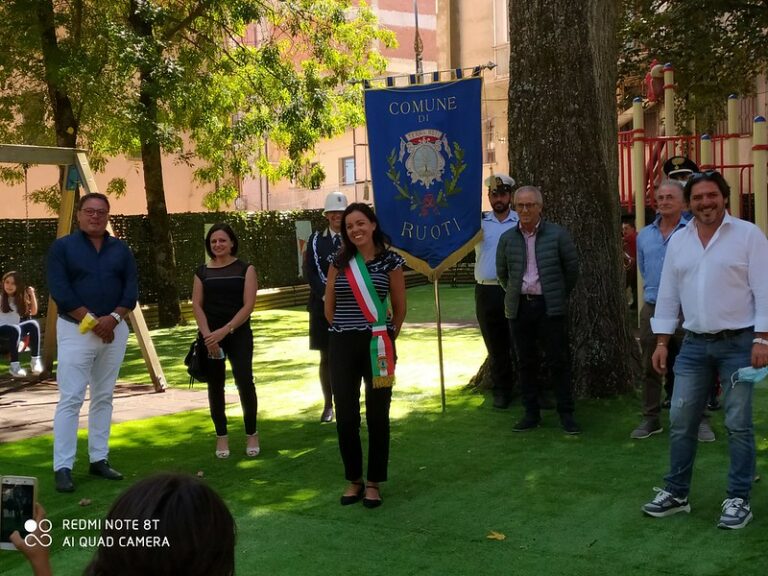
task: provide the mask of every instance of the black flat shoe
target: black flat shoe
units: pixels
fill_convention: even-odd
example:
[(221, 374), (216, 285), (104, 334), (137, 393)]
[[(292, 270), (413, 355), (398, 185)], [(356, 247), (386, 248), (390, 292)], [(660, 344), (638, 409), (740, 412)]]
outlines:
[(364, 507), (371, 509), (376, 508), (382, 505), (383, 501), (380, 494), (380, 489), (378, 486), (368, 485), (365, 489), (374, 489), (379, 494), (379, 498), (375, 499), (364, 498), (362, 499)]
[(351, 495), (341, 495), (340, 502), (342, 506), (352, 505), (360, 501), (364, 497), (365, 493), (365, 487), (363, 481), (354, 481), (350, 483), (359, 487), (358, 493)]
[(62, 468), (55, 471), (55, 487), (58, 492), (74, 492), (75, 488), (71, 475), (71, 469), (67, 468)]
[(107, 460), (102, 460), (100, 461), (91, 463), (89, 469), (90, 474), (103, 477), (103, 478), (111, 480), (123, 480), (123, 475), (117, 471), (111, 468)]

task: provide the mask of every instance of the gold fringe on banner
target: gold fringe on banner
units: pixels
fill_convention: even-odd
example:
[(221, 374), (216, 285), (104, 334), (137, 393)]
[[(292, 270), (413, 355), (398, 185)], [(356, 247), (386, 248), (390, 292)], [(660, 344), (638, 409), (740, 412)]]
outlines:
[[(472, 238), (446, 258), (437, 268), (431, 268), (427, 262), (399, 248), (393, 246), (390, 248), (404, 257), (408, 266), (427, 277), (430, 282), (434, 282), (436, 278), (439, 279), (443, 272), (456, 264), (467, 255), (482, 238), (482, 228)], [(479, 213), (478, 218), (482, 217)]]

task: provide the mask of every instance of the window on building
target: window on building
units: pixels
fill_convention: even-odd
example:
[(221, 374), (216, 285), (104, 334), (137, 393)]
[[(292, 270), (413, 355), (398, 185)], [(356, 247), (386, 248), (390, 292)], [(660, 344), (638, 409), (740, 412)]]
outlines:
[(509, 74), (509, 59), (510, 55), (509, 50), (509, 17), (508, 0), (494, 0), (493, 10), (494, 26), (494, 61), (497, 65), (495, 71), (496, 77), (507, 77)]
[(483, 160), (484, 164), (496, 164), (496, 155), (495, 150), (496, 142), (494, 124), (494, 118), (483, 120), (483, 129), (482, 133), (483, 141)]
[(353, 185), (355, 182), (355, 161), (354, 157), (344, 157), (340, 159), (340, 181), (341, 185)]
[(509, 15), (508, 4), (508, 0), (494, 0), (494, 44), (496, 46), (509, 43), (509, 30), (508, 21)]

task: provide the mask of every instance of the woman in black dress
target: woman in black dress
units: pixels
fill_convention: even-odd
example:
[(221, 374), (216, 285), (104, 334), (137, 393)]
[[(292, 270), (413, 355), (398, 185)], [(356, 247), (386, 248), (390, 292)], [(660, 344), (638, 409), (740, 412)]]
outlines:
[(260, 448), (257, 426), (257, 399), (252, 369), (253, 353), (253, 338), (250, 326), (250, 316), (254, 306), (258, 287), (256, 273), (253, 266), (237, 258), (238, 240), (232, 229), (227, 224), (219, 223), (211, 227), (206, 236), (205, 247), (210, 259), (208, 263), (200, 266), (195, 274), (192, 295), (193, 310), (200, 334), (204, 340), (208, 353), (206, 365), (208, 392), (210, 409), (217, 436), (215, 455), (219, 458), (227, 458), (230, 453), (229, 449), (224, 389), (225, 377), (225, 358), (229, 358), (231, 368), (240, 397), (247, 439), (246, 454), (251, 457), (258, 456)]

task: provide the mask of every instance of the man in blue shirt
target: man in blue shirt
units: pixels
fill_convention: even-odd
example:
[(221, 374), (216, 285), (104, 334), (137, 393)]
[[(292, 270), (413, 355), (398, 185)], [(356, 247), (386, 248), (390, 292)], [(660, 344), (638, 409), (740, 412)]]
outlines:
[[(634, 439), (643, 439), (664, 431), (660, 421), (662, 381), (662, 375), (655, 371), (650, 360), (656, 346), (656, 337), (651, 329), (650, 320), (654, 313), (663, 264), (669, 239), (679, 230), (686, 226), (689, 220), (685, 215), (684, 184), (675, 178), (661, 182), (655, 194), (658, 214), (654, 222), (642, 229), (637, 238), (637, 254), (638, 266), (644, 281), (644, 304), (641, 310), (639, 328), (644, 370), (643, 391), (643, 419), (630, 436)], [(674, 384), (674, 362), (682, 342), (683, 332), (679, 326), (677, 331), (669, 341), (667, 367), (665, 377), (667, 381), (667, 393), (670, 398)], [(699, 426), (699, 441), (714, 441), (715, 437), (708, 422), (708, 417), (703, 416)]]
[(486, 179), (485, 183), (488, 188), (488, 198), (492, 211), (482, 213), (481, 227), (483, 232), (483, 238), (475, 247), (476, 260), (474, 273), (476, 281), (475, 294), (476, 314), (482, 335), (487, 349), (495, 408), (505, 409), (510, 405), (512, 384), (511, 361), (512, 347), (508, 325), (504, 312), (504, 291), (498, 282), (496, 270), (496, 252), (500, 235), (515, 226), (519, 220), (517, 213), (511, 209), (512, 193), (516, 181), (506, 174), (495, 174)]
[(132, 252), (125, 243), (109, 235), (106, 230), (110, 208), (108, 200), (103, 194), (91, 193), (80, 198), (77, 210), (79, 230), (54, 242), (49, 250), (47, 268), (49, 290), (58, 308), (59, 316), (56, 327), (58, 352), (57, 381), (60, 396), (54, 419), (54, 468), (56, 489), (60, 492), (71, 492), (75, 490), (71, 474), (76, 454), (78, 421), (87, 386), (90, 382), (90, 396), (88, 445), (91, 474), (114, 480), (121, 480), (123, 475), (111, 468), (108, 462), (108, 443), (111, 423), (113, 390), (124, 357), (129, 330), (122, 319), (136, 306), (138, 288), (136, 264)]

